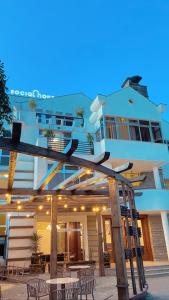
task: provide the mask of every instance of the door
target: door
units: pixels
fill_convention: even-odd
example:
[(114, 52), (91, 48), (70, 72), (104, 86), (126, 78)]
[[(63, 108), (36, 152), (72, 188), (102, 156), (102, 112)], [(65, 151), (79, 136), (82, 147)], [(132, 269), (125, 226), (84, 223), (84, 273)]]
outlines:
[[(144, 253), (143, 260), (148, 261), (149, 261), (153, 260), (153, 256), (152, 251), (150, 236), (148, 222), (148, 216), (144, 215), (140, 215), (140, 220), (138, 220), (138, 227), (140, 227), (141, 231), (141, 235), (140, 242), (143, 247), (144, 245)], [(103, 225), (104, 245), (104, 250), (109, 252), (110, 253), (111, 261), (114, 262), (114, 253), (112, 243), (112, 236), (111, 217), (109, 216), (103, 216)], [(126, 219), (122, 218), (122, 232), (123, 236), (124, 248), (128, 247), (127, 246), (127, 240), (126, 231), (125, 220)]]

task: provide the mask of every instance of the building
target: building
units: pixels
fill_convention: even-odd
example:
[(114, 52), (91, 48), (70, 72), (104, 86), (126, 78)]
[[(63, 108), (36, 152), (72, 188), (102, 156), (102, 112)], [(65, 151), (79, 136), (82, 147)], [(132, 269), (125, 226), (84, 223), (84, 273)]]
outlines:
[[(136, 197), (136, 204), (140, 214), (139, 226), (142, 232), (141, 242), (144, 247), (144, 260), (169, 260), (169, 254), (169, 201), (169, 123), (162, 118), (166, 107), (162, 104), (157, 105), (150, 100), (148, 96), (147, 87), (140, 84), (141, 77), (135, 76), (126, 79), (120, 90), (109, 95), (99, 95), (93, 100), (81, 93), (49, 98), (45, 95), (41, 96), (37, 90), (35, 94), (16, 91), (10, 97), (16, 121), (22, 122), (22, 133), (21, 140), (33, 144), (59, 151), (63, 151), (72, 138), (79, 140), (79, 145), (75, 155), (94, 161), (102, 152), (110, 151), (110, 157), (106, 164), (109, 168), (114, 168), (127, 162), (133, 162), (133, 168), (124, 175), (129, 178), (135, 177), (146, 174), (146, 178), (144, 182), (134, 187), (142, 193), (140, 197)], [(41, 236), (41, 251), (46, 254), (50, 253), (50, 220), (48, 212), (35, 216), (31, 214), (27, 216), (21, 211), (16, 214), (9, 215), (1, 214), (0, 219), (1, 236), (0, 243), (0, 254), (6, 256), (8, 262), (21, 265), (29, 263), (32, 252), (30, 238), (35, 229)], [(69, 204), (65, 203), (65, 213), (60, 213), (58, 220), (58, 253), (68, 253), (74, 259), (79, 259), (83, 252), (83, 258), (88, 259), (98, 260), (98, 240), (96, 232), (96, 217), (94, 211), (86, 212), (83, 204), (76, 212), (76, 206), (68, 215), (66, 208)], [(17, 159), (17, 163), (14, 181), (14, 187), (37, 188), (41, 180), (53, 163), (42, 158), (35, 158), (20, 154)], [(102, 220), (103, 242), (105, 251), (109, 251), (113, 260), (110, 210), (104, 206), (102, 210)], [(74, 174), (78, 170), (77, 166), (65, 165), (48, 185), (47, 189), (53, 189), (60, 186), (62, 182)], [(5, 188), (7, 184), (7, 174), (9, 159), (9, 153), (0, 150), (0, 185)], [(13, 200), (20, 204), (27, 199), (27, 195), (23, 197), (14, 197)], [(106, 188), (106, 183), (103, 179), (95, 188)], [(80, 180), (84, 180), (94, 175), (89, 172)], [(125, 243), (125, 221), (122, 219), (124, 232), (124, 245)], [(6, 127), (6, 136), (10, 136), (10, 128)], [(1, 204), (5, 203), (5, 199), (1, 199)]]

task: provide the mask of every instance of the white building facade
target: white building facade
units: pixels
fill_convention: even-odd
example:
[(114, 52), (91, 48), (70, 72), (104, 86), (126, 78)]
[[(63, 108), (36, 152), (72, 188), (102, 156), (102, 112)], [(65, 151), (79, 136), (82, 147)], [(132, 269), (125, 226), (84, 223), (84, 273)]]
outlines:
[[(156, 105), (148, 97), (147, 88), (140, 84), (141, 77), (134, 76), (126, 79), (119, 91), (107, 96), (99, 95), (93, 100), (81, 93), (70, 95), (39, 99), (37, 92), (34, 98), (23, 95), (16, 95), (14, 91), (10, 98), (16, 121), (22, 122), (22, 132), (21, 141), (63, 152), (71, 139), (79, 139), (79, 146), (74, 155), (93, 160), (106, 151), (110, 152), (110, 158), (105, 164), (110, 168), (114, 168), (127, 162), (133, 163), (133, 169), (123, 174), (129, 178), (135, 177), (145, 174), (146, 178), (144, 182), (134, 188), (142, 193), (141, 197), (136, 197), (136, 206), (140, 214), (139, 226), (142, 232), (141, 242), (144, 247), (144, 260), (169, 260), (169, 123), (162, 118), (166, 106), (162, 104)], [(45, 211), (43, 215), (35, 216), (30, 213), (29, 217), (20, 211), (19, 214), (6, 215), (1, 213), (0, 220), (1, 231), (0, 244), (0, 255), (4, 255), (9, 262), (21, 265), (30, 263), (31, 253), (31, 242), (30, 238), (35, 229), (41, 236), (41, 253), (50, 254), (50, 217)], [(65, 213), (60, 213), (58, 217), (58, 253), (64, 253), (69, 252), (73, 259), (87, 259), (98, 260), (98, 240), (96, 230), (96, 218), (94, 213), (80, 209), (67, 214), (65, 205)], [(53, 163), (41, 158), (35, 158), (19, 154), (17, 158), (17, 163), (13, 187), (36, 188)], [(104, 250), (109, 252), (113, 261), (113, 257), (110, 211), (105, 207), (102, 211), (102, 225)], [(61, 182), (79, 170), (76, 166), (65, 165), (48, 185), (47, 189), (55, 189)], [(0, 185), (5, 188), (7, 183), (6, 173), (8, 169), (9, 153), (0, 150)], [(97, 187), (105, 189), (106, 184), (103, 180)], [(13, 199), (22, 204), (26, 197)], [(125, 221), (122, 219), (124, 230), (124, 245), (125, 243)], [(6, 135), (10, 135), (11, 127), (6, 130)], [(1, 199), (2, 206), (6, 199)]]

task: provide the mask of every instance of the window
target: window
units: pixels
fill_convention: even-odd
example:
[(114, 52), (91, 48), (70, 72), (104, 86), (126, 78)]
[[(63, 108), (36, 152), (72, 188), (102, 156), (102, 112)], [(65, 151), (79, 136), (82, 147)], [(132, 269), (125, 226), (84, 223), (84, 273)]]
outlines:
[(151, 122), (151, 127), (152, 131), (153, 139), (155, 143), (161, 143), (163, 142), (161, 130), (160, 125), (158, 122)]
[(151, 141), (150, 132), (149, 128), (144, 127), (140, 127), (141, 137), (142, 141), (150, 142)]
[(96, 132), (96, 140), (98, 143), (101, 139), (100, 130), (100, 127)]
[(45, 115), (46, 119), (46, 124), (49, 124), (51, 119), (51, 115), (47, 114)]
[(42, 121), (42, 114), (40, 113), (36, 113), (36, 118), (38, 123), (41, 123)]
[(106, 138), (111, 139), (117, 139), (117, 134), (116, 129), (115, 118), (113, 117), (106, 117), (105, 120), (106, 134)]
[(62, 125), (67, 126), (72, 126), (73, 124), (73, 117), (65, 117), (64, 120), (64, 124)]
[(130, 125), (129, 127), (130, 135), (131, 140), (138, 140), (139, 142), (140, 138), (140, 134), (139, 127), (134, 125)]

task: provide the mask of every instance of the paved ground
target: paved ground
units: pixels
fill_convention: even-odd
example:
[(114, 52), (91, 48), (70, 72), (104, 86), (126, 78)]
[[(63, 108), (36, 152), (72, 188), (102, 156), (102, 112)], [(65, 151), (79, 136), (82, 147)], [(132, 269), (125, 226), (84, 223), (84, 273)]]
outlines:
[[(111, 300), (117, 300), (117, 294), (115, 286), (115, 277), (109, 276), (105, 276), (107, 277), (97, 277), (96, 282), (95, 300), (103, 300), (107, 298)], [(146, 299), (161, 300), (169, 300), (169, 277), (163, 277), (159, 278), (156, 278), (148, 279), (149, 286), (149, 290), (153, 296), (154, 297), (150, 296)], [(4, 281), (1, 281), (2, 299), (3, 300), (27, 300), (26, 285), (22, 284), (15, 284)], [(48, 300), (48, 297), (44, 298), (41, 299), (45, 300)], [(109, 298), (110, 297), (113, 293), (113, 296)], [(90, 297), (87, 299), (91, 299)]]

